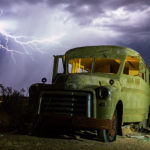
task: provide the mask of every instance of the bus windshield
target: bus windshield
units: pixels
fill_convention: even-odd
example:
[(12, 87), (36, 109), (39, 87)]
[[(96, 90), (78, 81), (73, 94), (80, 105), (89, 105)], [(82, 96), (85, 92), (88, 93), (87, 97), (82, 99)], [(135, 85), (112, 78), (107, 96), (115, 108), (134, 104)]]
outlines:
[(119, 69), (120, 64), (120, 60), (119, 59), (115, 59), (103, 58), (96, 58), (94, 72), (106, 73), (111, 74), (117, 74), (117, 73)]
[(92, 65), (93, 59), (94, 58), (73, 58), (75, 59), (70, 59), (69, 62), (69, 73), (86, 73), (91, 72)]
[(120, 64), (120, 60), (118, 59), (101, 58), (95, 58), (95, 62), (93, 71), (92, 68), (93, 58), (74, 58), (69, 60), (69, 69), (68, 67), (69, 73), (87, 73), (92, 72), (99, 73), (116, 74), (118, 72)]

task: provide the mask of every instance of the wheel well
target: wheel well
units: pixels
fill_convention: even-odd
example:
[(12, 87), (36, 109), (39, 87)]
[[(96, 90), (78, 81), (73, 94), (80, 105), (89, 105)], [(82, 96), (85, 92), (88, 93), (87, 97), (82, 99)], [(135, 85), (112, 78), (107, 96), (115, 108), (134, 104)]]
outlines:
[(123, 105), (121, 100), (120, 99), (116, 106), (116, 109), (118, 117), (118, 132), (117, 130), (118, 134), (118, 135), (122, 135), (121, 124), (122, 126), (122, 121), (123, 109)]

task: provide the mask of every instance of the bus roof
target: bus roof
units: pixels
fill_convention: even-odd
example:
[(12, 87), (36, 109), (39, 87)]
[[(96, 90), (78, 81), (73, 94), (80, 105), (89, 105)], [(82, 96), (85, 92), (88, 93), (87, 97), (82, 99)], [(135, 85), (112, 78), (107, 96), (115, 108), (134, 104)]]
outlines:
[(115, 56), (117, 57), (132, 56), (139, 56), (140, 54), (136, 51), (132, 49), (125, 47), (117, 46), (107, 45), (103, 45), (101, 46), (90, 46), (82, 47), (74, 48), (70, 50), (69, 49), (66, 53), (66, 57), (72, 58), (75, 57), (83, 57), (81, 56), (86, 57), (84, 56), (88, 57), (101, 56), (102, 54)]

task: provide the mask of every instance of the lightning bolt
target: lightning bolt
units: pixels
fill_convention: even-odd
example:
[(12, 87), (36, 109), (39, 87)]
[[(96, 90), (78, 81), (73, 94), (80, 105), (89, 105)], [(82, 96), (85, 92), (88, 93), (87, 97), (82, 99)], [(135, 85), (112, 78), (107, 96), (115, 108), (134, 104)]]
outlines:
[[(4, 38), (5, 39), (5, 43), (2, 44), (2, 42), (0, 39), (0, 49), (2, 49), (6, 50), (6, 51), (11, 53), (11, 56), (14, 62), (16, 63), (14, 56), (15, 53), (24, 55), (25, 54), (29, 56), (33, 60), (34, 60), (30, 51), (32, 48), (32, 50), (36, 50), (41, 53), (45, 53), (42, 48), (40, 48), (41, 45), (54, 43), (59, 44), (61, 43), (57, 42), (57, 41), (65, 36), (65, 33), (61, 34), (58, 36), (53, 36), (48, 38), (40, 39), (36, 39), (35, 37), (19, 36), (14, 36), (3, 31), (1, 32), (0, 33)], [(9, 48), (9, 41), (12, 40), (17, 44), (22, 47), (23, 51), (19, 51), (14, 49)]]
[[(0, 50), (4, 50), (10, 53), (13, 60), (16, 62), (15, 59), (14, 55), (17, 54), (21, 55), (25, 55), (25, 54), (29, 56), (33, 60), (34, 60), (32, 56), (33, 55), (33, 51), (35, 51), (35, 50), (41, 53), (46, 53), (46, 51), (44, 51), (45, 45), (52, 44), (56, 44), (60, 46), (62, 46), (59, 42), (59, 40), (65, 36), (66, 34), (67, 33), (63, 33), (56, 36), (53, 36), (44, 38), (30, 37), (21, 35), (17, 36), (11, 34), (5, 31), (10, 27), (10, 24), (4, 21), (0, 21)], [(0, 10), (0, 18), (3, 14), (3, 10)], [(11, 46), (11, 43), (13, 43), (18, 47)]]

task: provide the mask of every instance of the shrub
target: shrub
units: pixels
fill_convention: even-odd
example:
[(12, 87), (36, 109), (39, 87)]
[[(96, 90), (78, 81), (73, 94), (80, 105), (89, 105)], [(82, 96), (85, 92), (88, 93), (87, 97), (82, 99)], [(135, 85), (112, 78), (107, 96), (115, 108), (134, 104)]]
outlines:
[(1, 92), (3, 103), (1, 103), (1, 111), (4, 111), (8, 113), (8, 114), (11, 118), (11, 126), (10, 126), (12, 129), (23, 130), (26, 123), (26, 119), (25, 117), (27, 114), (27, 110), (28, 98), (24, 96), (24, 94), (25, 90), (23, 89), (19, 90), (21, 91), (14, 90), (10, 87), (5, 87), (2, 85), (0, 85)]

